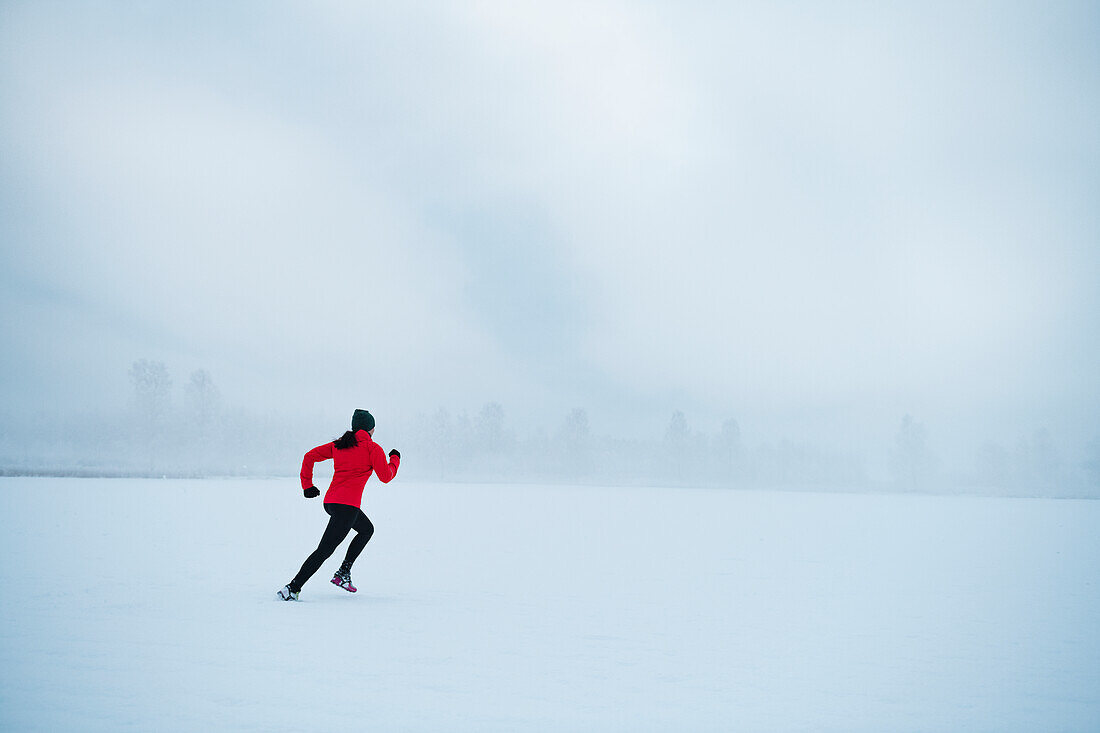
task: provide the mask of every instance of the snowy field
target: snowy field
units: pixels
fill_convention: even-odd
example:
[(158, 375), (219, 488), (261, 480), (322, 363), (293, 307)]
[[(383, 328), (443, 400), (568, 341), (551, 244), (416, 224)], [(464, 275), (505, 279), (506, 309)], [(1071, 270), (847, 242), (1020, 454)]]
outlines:
[(299, 603), (279, 603), (274, 596), (317, 543), (326, 519), (319, 500), (305, 501), (293, 479), (184, 481), (0, 478), (0, 588), (0, 730), (25, 731), (1001, 731), (1097, 731), (1100, 722), (1100, 502), (916, 496), (403, 483), (368, 483), (365, 506), (378, 531), (352, 574), (361, 592), (351, 596), (328, 583), (346, 544), (305, 587)]

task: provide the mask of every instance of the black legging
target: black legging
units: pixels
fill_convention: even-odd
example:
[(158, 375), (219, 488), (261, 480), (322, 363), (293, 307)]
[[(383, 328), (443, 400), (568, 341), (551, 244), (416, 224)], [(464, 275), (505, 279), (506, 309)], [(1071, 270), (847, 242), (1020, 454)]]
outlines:
[(325, 560), (329, 558), (352, 529), (356, 530), (356, 535), (351, 542), (345, 557), (345, 564), (350, 567), (362, 551), (373, 535), (374, 527), (368, 517), (357, 507), (342, 504), (324, 503), (324, 509), (330, 515), (330, 519), (316, 550), (306, 559), (297, 575), (290, 583), (291, 590), (300, 591), (303, 584), (315, 574)]

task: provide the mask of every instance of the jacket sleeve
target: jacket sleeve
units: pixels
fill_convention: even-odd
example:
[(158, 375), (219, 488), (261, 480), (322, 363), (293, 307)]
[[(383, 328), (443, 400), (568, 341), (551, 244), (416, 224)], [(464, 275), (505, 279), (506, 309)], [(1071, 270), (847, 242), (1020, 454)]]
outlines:
[(399, 456), (393, 456), (388, 462), (385, 451), (380, 445), (374, 444), (371, 454), (372, 469), (381, 482), (387, 483), (395, 477), (399, 466), (400, 460)]
[(305, 454), (301, 469), (300, 476), (303, 490), (313, 485), (313, 466), (319, 461), (330, 459), (333, 457), (333, 443), (330, 442), (312, 449)]

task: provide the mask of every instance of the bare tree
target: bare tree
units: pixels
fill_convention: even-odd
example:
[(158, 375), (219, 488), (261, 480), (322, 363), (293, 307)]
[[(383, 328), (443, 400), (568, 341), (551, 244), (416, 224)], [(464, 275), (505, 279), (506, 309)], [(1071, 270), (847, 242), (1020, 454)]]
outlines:
[(741, 461), (741, 432), (738, 422), (731, 418), (723, 422), (718, 436), (722, 459), (726, 473), (732, 473), (736, 465)]
[(479, 414), (475, 423), (475, 433), (481, 449), (488, 453), (495, 454), (503, 453), (506, 448), (506, 436), (504, 426), (504, 409), (498, 402), (490, 402), (485, 405)]
[(574, 408), (567, 415), (559, 433), (560, 444), (563, 450), (561, 470), (571, 478), (578, 478), (589, 473), (592, 465), (589, 422), (586, 410), (582, 408)]
[(220, 392), (214, 383), (210, 374), (205, 369), (200, 369), (191, 373), (189, 381), (185, 388), (185, 395), (192, 414), (201, 432), (205, 433), (209, 426), (220, 405)]
[(134, 388), (135, 402), (137, 409), (148, 429), (159, 424), (168, 410), (172, 381), (163, 362), (142, 359), (133, 363), (129, 373), (130, 380)]
[(903, 417), (901, 426), (895, 438), (894, 471), (896, 481), (905, 489), (913, 490), (923, 487), (932, 477), (934, 466), (934, 458), (927, 444), (927, 430), (909, 414)]
[(666, 441), (675, 448), (682, 448), (687, 444), (690, 433), (686, 417), (682, 411), (677, 410), (672, 415), (666, 433)]
[(590, 436), (587, 412), (582, 408), (574, 408), (566, 417), (562, 430), (562, 438), (568, 450), (578, 452), (586, 447)]

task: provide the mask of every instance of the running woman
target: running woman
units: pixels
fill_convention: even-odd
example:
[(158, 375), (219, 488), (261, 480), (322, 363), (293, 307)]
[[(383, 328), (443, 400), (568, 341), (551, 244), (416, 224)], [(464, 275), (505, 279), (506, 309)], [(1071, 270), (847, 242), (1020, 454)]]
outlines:
[(277, 595), (283, 601), (297, 600), (302, 587), (332, 554), (352, 529), (356, 532), (340, 568), (334, 575), (331, 582), (352, 593), (357, 592), (350, 575), (351, 567), (374, 533), (374, 526), (360, 508), (365, 483), (373, 473), (385, 484), (396, 476), (400, 461), (400, 453), (396, 450), (390, 450), (388, 462), (383, 448), (372, 440), (376, 419), (366, 410), (356, 409), (353, 414), (352, 428), (337, 440), (314, 448), (305, 454), (300, 475), (304, 496), (309, 499), (319, 496), (320, 492), (313, 484), (313, 467), (319, 461), (333, 459), (334, 475), (324, 498), (324, 508), (330, 519), (317, 548), (308, 556), (298, 573)]

